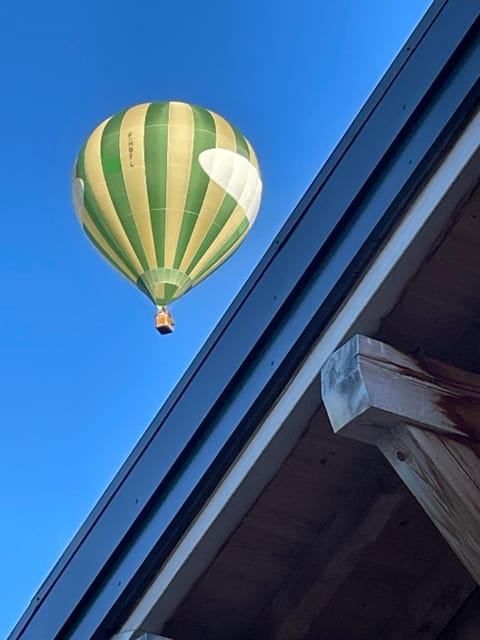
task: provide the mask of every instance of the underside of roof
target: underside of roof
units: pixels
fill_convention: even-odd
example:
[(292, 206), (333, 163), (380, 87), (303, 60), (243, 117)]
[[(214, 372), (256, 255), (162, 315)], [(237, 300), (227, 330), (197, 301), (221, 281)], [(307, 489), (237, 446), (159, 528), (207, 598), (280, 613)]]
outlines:
[[(313, 640), (320, 637), (330, 640), (433, 640), (475, 638), (480, 634), (480, 589), (411, 494), (376, 447), (333, 434), (325, 411), (321, 405), (306, 423), (294, 449), (169, 619), (152, 616), (150, 628), (177, 640), (207, 639), (211, 640), (264, 639)], [(480, 372), (480, 299), (478, 295), (480, 288), (480, 167), (475, 187), (469, 180), (448, 204), (448, 218), (436, 207), (431, 218), (442, 219), (442, 232), (423, 231), (430, 244), (419, 267), (413, 266), (411, 277), (396, 289), (394, 302), (386, 301), (388, 312), (369, 326), (370, 334), (419, 358), (433, 357), (470, 371)], [(476, 635), (457, 635), (452, 631), (467, 625)], [(409, 253), (410, 260), (415, 262), (415, 252)]]
[[(374, 559), (380, 586), (371, 586), (371, 597), (383, 594), (386, 611), (397, 611), (397, 599), (390, 599), (383, 585), (395, 576), (405, 597), (411, 584), (428, 580), (439, 561), (450, 562), (459, 573), (463, 596), (468, 596), (468, 578), (397, 481), (379, 458), (366, 447), (330, 441), (319, 407), (318, 372), (306, 383), (298, 374), (382, 249), (403, 222), (419, 194), (471, 122), (479, 101), (480, 45), (480, 6), (469, 0), (439, 0), (435, 2), (309, 189), (228, 311), (37, 594), (9, 638), (13, 640), (98, 639), (138, 637), (142, 630), (160, 633), (167, 622), (178, 638), (203, 637), (182, 626), (196, 608), (207, 612), (197, 594), (207, 587), (200, 581), (192, 592), (193, 581), (206, 569), (204, 580), (218, 568), (214, 591), (226, 592), (232, 573), (256, 571), (260, 584), (268, 573), (268, 584), (252, 608), (238, 581), (234, 591), (252, 623), (268, 607), (275, 608), (275, 595), (323, 530), (330, 542), (316, 544), (319, 555), (337, 552), (328, 545), (346, 538), (381, 501), (382, 524), (377, 537), (390, 539)], [(392, 312), (376, 330), (408, 348), (445, 349), (445, 341), (425, 328), (436, 299), (427, 262), (419, 288), (404, 288), (415, 274), (407, 268), (395, 273), (397, 298), (390, 300)], [(170, 562), (192, 528), (215, 502), (218, 488), (253, 442), (262, 438), (269, 427), (269, 465), (246, 460), (238, 471), (249, 491), (232, 493), (231, 504), (235, 516), (210, 539), (202, 538), (188, 572), (181, 575)], [(244, 527), (261, 548), (267, 538), (286, 563), (280, 567), (271, 553), (263, 566), (256, 556), (237, 559), (227, 553), (226, 567), (213, 558), (248, 511)], [(372, 569), (358, 551), (359, 573), (345, 577), (343, 598), (365, 589), (366, 573)], [(166, 566), (179, 583), (158, 606), (159, 591), (150, 591)], [(391, 560), (412, 521), (418, 536), (406, 550), (405, 563)], [(458, 223), (453, 235), (469, 239), (468, 216), (460, 207), (460, 191), (454, 191)], [(281, 401), (295, 379), (302, 401), (280, 416)], [(457, 346), (461, 344), (460, 325), (440, 309), (437, 314)], [(452, 208), (434, 224), (428, 238), (442, 238), (452, 216)], [(268, 504), (269, 486), (299, 483), (287, 505), (279, 488)], [(421, 316), (423, 334), (412, 330), (410, 297)], [(261, 533), (266, 511), (276, 511), (279, 524)], [(293, 508), (311, 509), (306, 525), (296, 523)], [(465, 162), (464, 185), (476, 183), (469, 157)], [(143, 626), (146, 620), (159, 628), (127, 627), (136, 611)], [(371, 605), (361, 608), (355, 614), (368, 628)], [(300, 638), (316, 637), (316, 616), (310, 613), (311, 625)], [(473, 327), (471, 310), (463, 319), (464, 338)], [(183, 617), (174, 614), (185, 594), (188, 611)], [(468, 358), (453, 345), (445, 359)], [(310, 450), (317, 450), (322, 461), (311, 470)], [(339, 333), (324, 349), (332, 351), (345, 336)], [(240, 526), (227, 543), (237, 545), (243, 534)], [(138, 608), (150, 592), (153, 599), (142, 614)], [(319, 496), (318, 485), (326, 472), (330, 475)], [(208, 616), (221, 615), (218, 601)], [(205, 637), (217, 637), (214, 627), (208, 627)], [(238, 637), (231, 625), (224, 638)], [(229, 602), (222, 613), (232, 622)], [(348, 566), (349, 548), (339, 560)], [(348, 506), (337, 518), (338, 503)], [(431, 249), (427, 242), (416, 253)], [(369, 313), (378, 313), (373, 301)], [(445, 257), (453, 249), (447, 243)], [(446, 274), (440, 278), (448, 286)]]

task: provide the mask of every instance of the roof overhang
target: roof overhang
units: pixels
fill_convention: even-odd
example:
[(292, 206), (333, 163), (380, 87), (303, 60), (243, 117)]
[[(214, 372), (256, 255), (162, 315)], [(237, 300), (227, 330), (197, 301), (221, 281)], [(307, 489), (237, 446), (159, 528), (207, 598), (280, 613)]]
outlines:
[(130, 640), (137, 637), (141, 629), (161, 628), (181, 601), (188, 589), (205, 569), (260, 493), (279, 468), (299, 438), (309, 420), (321, 404), (319, 374), (332, 352), (347, 339), (356, 333), (375, 334), (381, 319), (390, 312), (407, 282), (419, 268), (460, 202), (480, 181), (480, 110), (475, 115), (406, 212), (403, 218), (352, 290), (347, 299), (318, 339), (279, 397), (239, 455), (217, 486), (124, 624), (115, 639)]

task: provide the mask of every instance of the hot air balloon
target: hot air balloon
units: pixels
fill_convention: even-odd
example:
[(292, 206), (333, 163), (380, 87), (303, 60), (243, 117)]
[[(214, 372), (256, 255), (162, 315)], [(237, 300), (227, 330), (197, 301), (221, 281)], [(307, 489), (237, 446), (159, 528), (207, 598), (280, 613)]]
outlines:
[(249, 141), (225, 119), (210, 110), (181, 102), (170, 101), (139, 104), (111, 117), (98, 126), (87, 139), (76, 160), (73, 175), (73, 199), (77, 215), (86, 234), (98, 251), (119, 271), (130, 280), (157, 305), (156, 326), (160, 333), (171, 333), (174, 324), (167, 306), (205, 278), (228, 258), (245, 238), (259, 210), (262, 186), (256, 155)]

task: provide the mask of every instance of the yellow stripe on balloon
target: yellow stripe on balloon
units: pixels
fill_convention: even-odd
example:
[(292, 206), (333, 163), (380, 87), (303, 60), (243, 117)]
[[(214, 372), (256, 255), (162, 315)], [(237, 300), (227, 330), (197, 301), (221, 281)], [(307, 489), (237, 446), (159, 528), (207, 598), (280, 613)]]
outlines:
[[(225, 196), (225, 190), (212, 180), (210, 180), (202, 204), (197, 221), (180, 266), (181, 271), (187, 269), (210, 228), (221, 206)], [(236, 151), (236, 137), (232, 128), (228, 122), (210, 110), (209, 112), (215, 122), (216, 140), (216, 147), (228, 149), (232, 151)]]
[[(221, 250), (232, 235), (240, 226), (245, 221), (245, 211), (238, 205), (237, 205), (230, 216), (227, 222), (225, 223), (217, 236), (189, 275), (196, 283), (196, 279), (201, 272), (212, 258)], [(219, 258), (219, 264), (226, 258)]]
[(109, 260), (130, 280), (136, 284), (137, 277), (119, 257), (112, 249), (98, 230), (95, 224), (84, 207), (82, 217), (82, 223), (108, 257)]
[(230, 255), (232, 255), (239, 246), (245, 239), (245, 235), (249, 232), (247, 228), (245, 231), (229, 250), (226, 251), (226, 252), (219, 261), (210, 267), (207, 271), (197, 278), (196, 278), (194, 282), (194, 286), (195, 286), (202, 281), (207, 277), (224, 262), (225, 262)]
[(145, 122), (146, 116), (150, 103), (133, 107), (126, 111), (121, 124), (119, 135), (120, 155), (123, 177), (131, 209), (146, 258), (150, 269), (156, 268), (156, 257), (146, 181), (144, 148)]
[(236, 137), (232, 126), (223, 118), (211, 111), (208, 111), (214, 120), (216, 135), (216, 147), (228, 149), (232, 151), (236, 151)]
[(167, 240), (165, 247), (165, 267), (173, 267), (183, 219), (191, 170), (194, 136), (194, 122), (193, 111), (190, 105), (177, 102), (170, 102), (169, 109), (168, 144), (167, 155), (166, 206), (165, 236)]
[(124, 230), (109, 193), (103, 170), (101, 158), (101, 142), (104, 129), (108, 120), (100, 125), (92, 134), (88, 140), (85, 149), (85, 167), (86, 177), (96, 201), (103, 214), (103, 221), (116, 241), (130, 261), (138, 276), (144, 271)]
[(149, 289), (152, 294), (153, 299), (159, 300), (165, 298), (165, 283), (159, 282), (154, 284), (150, 284), (150, 285)]
[(249, 152), (250, 157), (250, 161), (259, 171), (259, 166), (257, 157), (255, 152), (252, 146), (249, 141), (245, 138)]
[(196, 253), (204, 238), (208, 232), (220, 208), (225, 196), (225, 191), (218, 185), (210, 180), (206, 193), (196, 224), (179, 268), (182, 272), (187, 269)]

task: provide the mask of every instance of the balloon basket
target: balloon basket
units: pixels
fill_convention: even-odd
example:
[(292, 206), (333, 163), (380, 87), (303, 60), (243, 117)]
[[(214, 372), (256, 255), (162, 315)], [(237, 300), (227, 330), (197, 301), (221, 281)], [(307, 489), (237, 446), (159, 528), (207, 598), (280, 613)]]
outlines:
[(160, 334), (164, 335), (173, 333), (174, 329), (175, 323), (171, 314), (167, 307), (160, 307), (155, 316), (155, 327)]

